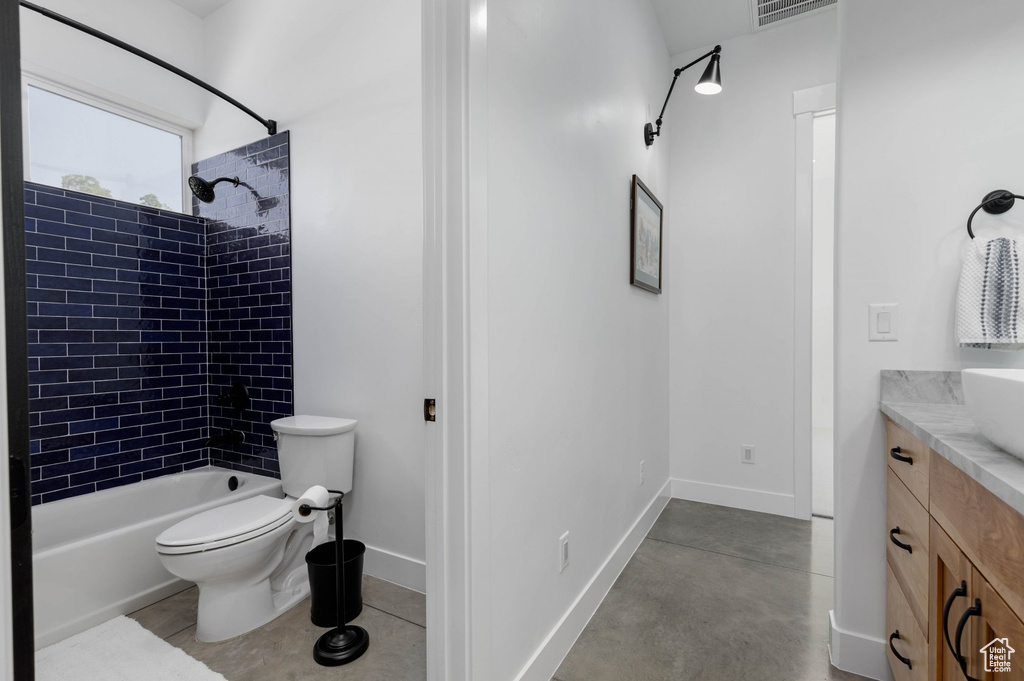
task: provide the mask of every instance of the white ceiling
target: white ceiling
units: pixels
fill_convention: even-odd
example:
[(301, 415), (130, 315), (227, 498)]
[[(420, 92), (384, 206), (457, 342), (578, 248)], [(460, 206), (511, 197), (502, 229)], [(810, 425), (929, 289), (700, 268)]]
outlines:
[(653, 6), (670, 52), (675, 55), (697, 48), (708, 48), (722, 41), (752, 32), (752, 26), (749, 0), (651, 0)]
[(173, 3), (183, 8), (201, 18), (204, 18), (218, 9), (229, 3), (232, 0), (169, 0)]
[[(752, 32), (750, 0), (651, 0), (670, 53), (675, 55), (699, 48), (710, 47), (717, 43)], [(173, 3), (203, 19), (232, 0), (169, 0)]]

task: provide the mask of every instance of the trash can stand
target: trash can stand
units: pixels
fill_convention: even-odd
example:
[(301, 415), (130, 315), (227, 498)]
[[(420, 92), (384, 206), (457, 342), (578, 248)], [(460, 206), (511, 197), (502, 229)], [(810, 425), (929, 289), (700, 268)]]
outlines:
[[(306, 553), (305, 561), (307, 565), (311, 595), (310, 618), (314, 626), (334, 628), (338, 626), (336, 605), (337, 601), (336, 586), (336, 548), (334, 542), (326, 542), (315, 547)], [(344, 539), (345, 569), (345, 623), (350, 622), (360, 614), (363, 606), (361, 591), (365, 544), (353, 539)]]
[(304, 504), (299, 509), (300, 514), (305, 516), (315, 511), (323, 511), (335, 510), (336, 524), (335, 546), (336, 550), (336, 574), (337, 584), (336, 599), (337, 627), (323, 634), (314, 645), (313, 656), (315, 661), (322, 666), (337, 666), (347, 664), (356, 660), (366, 651), (369, 645), (369, 635), (362, 627), (345, 624), (345, 560), (342, 515), (344, 492), (329, 489), (330, 493), (338, 495), (329, 507), (314, 507)]

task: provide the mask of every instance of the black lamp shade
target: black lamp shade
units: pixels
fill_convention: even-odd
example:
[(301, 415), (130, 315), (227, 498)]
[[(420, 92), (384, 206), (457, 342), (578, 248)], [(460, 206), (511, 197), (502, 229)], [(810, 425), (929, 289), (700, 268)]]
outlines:
[(709, 95), (719, 94), (722, 90), (720, 70), (720, 55), (716, 53), (711, 58), (701, 78), (695, 87), (695, 91), (700, 94)]

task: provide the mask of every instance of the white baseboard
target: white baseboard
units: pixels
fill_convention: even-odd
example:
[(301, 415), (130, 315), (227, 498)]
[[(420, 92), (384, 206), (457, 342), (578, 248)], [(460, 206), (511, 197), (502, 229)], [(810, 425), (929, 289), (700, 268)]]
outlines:
[(547, 636), (528, 662), (516, 677), (516, 681), (549, 681), (581, 634), (615, 582), (669, 501), (669, 480), (662, 487), (566, 612)]
[(675, 478), (672, 478), (671, 485), (672, 497), (686, 500), (790, 517), (795, 517), (795, 499), (793, 494), (782, 494)]
[(412, 558), (367, 545), (364, 557), (364, 573), (378, 578), (422, 593), (426, 593), (426, 573), (424, 561)]
[(885, 650), (886, 644), (884, 640), (841, 629), (836, 624), (834, 610), (829, 610), (830, 637), (829, 650), (832, 665), (842, 670), (881, 681), (892, 681), (893, 677)]

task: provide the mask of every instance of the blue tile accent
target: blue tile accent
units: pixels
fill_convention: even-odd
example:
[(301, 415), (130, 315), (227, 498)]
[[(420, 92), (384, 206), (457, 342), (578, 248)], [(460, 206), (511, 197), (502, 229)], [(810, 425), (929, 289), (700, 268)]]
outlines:
[[(289, 134), (285, 132), (193, 164), (192, 172), (205, 178), (240, 177), (241, 183), (237, 188), (225, 183), (217, 186), (215, 202), (206, 205), (193, 199), (194, 213), (208, 221), (206, 245), (209, 341), (209, 407), (211, 434), (223, 433), (233, 427), (245, 431), (245, 443), (231, 449), (211, 448), (210, 459), (218, 465), (280, 477), (275, 445), (269, 423), (274, 419), (293, 414), (292, 391), (291, 308), (280, 299), (263, 300), (259, 297), (270, 292), (270, 281), (281, 281), (279, 293), (290, 296)], [(216, 397), (239, 381), (247, 387), (253, 407), (240, 422), (231, 409), (217, 403)], [(283, 332), (280, 340), (260, 336), (263, 322)], [(268, 349), (267, 344), (276, 340), (276, 349)]]
[[(206, 177), (239, 176), (243, 181), (238, 188), (221, 184), (214, 204), (193, 203), (194, 217), (26, 182), (26, 255), (29, 325), (32, 504), (38, 504), (175, 473), (210, 463), (280, 477), (270, 420), (292, 414), (289, 150), (287, 131), (193, 165), (193, 171)], [(253, 405), (240, 419), (213, 399), (237, 380), (247, 385)], [(246, 443), (234, 450), (202, 448), (207, 437), (233, 427), (246, 432)]]
[[(181, 455), (180, 442), (200, 439), (203, 428), (185, 427), (180, 419), (171, 421), (175, 427), (136, 447), (133, 438), (142, 438), (142, 406), (163, 400), (163, 389), (140, 390), (143, 366), (175, 387), (177, 400), (188, 397), (206, 400), (206, 384), (190, 381), (184, 389), (181, 372), (206, 374), (205, 362), (183, 364), (179, 347), (165, 352), (160, 343), (139, 346), (142, 298), (139, 294), (140, 270), (148, 263), (162, 264), (160, 249), (145, 251), (137, 245), (146, 233), (138, 206), (27, 182), (26, 211), (35, 218), (35, 232), (28, 232), (27, 266), (29, 299), (39, 305), (29, 324), (39, 334), (29, 344), (30, 356), (47, 360), (30, 376), (30, 387), (40, 396), (30, 404), (31, 416), (40, 418), (33, 430), (33, 503), (43, 503), (142, 479), (137, 471), (123, 469), (142, 458), (142, 446), (161, 445), (167, 436)], [(205, 223), (167, 211), (152, 211), (146, 218), (158, 217), (166, 224), (164, 245), (180, 255), (180, 243), (205, 245)], [(205, 319), (199, 319), (194, 329), (201, 336), (188, 342), (200, 357), (206, 357)], [(205, 296), (192, 295), (178, 303), (205, 311)], [(173, 306), (180, 290), (169, 287), (157, 301)], [(182, 330), (169, 330), (168, 343), (183, 343)], [(198, 460), (208, 461), (207, 452), (197, 445), (189, 452)], [(168, 469), (177, 463), (156, 459), (156, 469)], [(174, 228), (188, 231), (174, 239)], [(203, 290), (206, 283), (196, 280), (196, 289)], [(153, 283), (160, 284), (160, 274), (153, 274)], [(160, 322), (154, 320), (152, 328), (160, 331)], [(204, 256), (187, 255), (201, 261)]]

